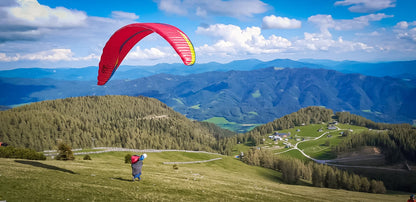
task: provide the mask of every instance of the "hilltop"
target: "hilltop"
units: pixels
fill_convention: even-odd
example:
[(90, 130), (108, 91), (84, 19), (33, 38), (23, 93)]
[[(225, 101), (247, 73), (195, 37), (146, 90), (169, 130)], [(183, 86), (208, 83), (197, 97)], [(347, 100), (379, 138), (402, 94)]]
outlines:
[(68, 143), (74, 148), (80, 148), (100, 146), (105, 146), (131, 148), (176, 149), (199, 150), (223, 152), (231, 149), (226, 146), (219, 148), (220, 143), (227, 136), (233, 136), (232, 132), (221, 129), (212, 124), (193, 121), (178, 113), (156, 99), (144, 97), (112, 96), (92, 96), (88, 97), (80, 97), (38, 102), (4, 111), (0, 111), (0, 139), (14, 146), (30, 148), (40, 151), (54, 148), (61, 141)]

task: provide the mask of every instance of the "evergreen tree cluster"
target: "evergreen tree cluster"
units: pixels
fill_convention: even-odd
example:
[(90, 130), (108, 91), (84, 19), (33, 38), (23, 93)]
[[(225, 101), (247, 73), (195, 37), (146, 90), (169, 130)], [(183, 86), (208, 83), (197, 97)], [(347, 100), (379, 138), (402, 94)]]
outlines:
[(348, 136), (341, 142), (333, 148), (334, 151), (339, 153), (352, 151), (364, 146), (374, 146), (381, 149), (382, 152), (385, 156), (386, 161), (390, 163), (396, 163), (400, 161), (407, 160), (414, 162), (416, 162), (416, 130), (412, 128), (408, 125), (402, 124), (404, 125), (397, 125), (390, 130), (382, 131), (366, 131), (359, 133), (348, 133)]
[(376, 193), (385, 193), (386, 191), (383, 181), (375, 180), (368, 180), (368, 178), (359, 176), (359, 175), (343, 170), (333, 167), (321, 164), (313, 163), (308, 164), (310, 169), (312, 170), (312, 182), (313, 186), (318, 187), (323, 187), (337, 189), (343, 189), (353, 191), (365, 192)]
[(37, 160), (46, 160), (46, 156), (44, 156), (44, 154), (36, 152), (35, 150), (26, 148), (16, 148), (12, 146), (8, 146), (6, 147), (0, 147), (0, 158), (16, 158), (20, 159)]
[(252, 149), (247, 152), (242, 158), (242, 161), (250, 165), (259, 166), (279, 171), (282, 173), (282, 179), (285, 183), (294, 184), (298, 183), (300, 179), (308, 181), (312, 181), (312, 185), (318, 187), (323, 187), (337, 189), (343, 189), (353, 191), (376, 193), (385, 193), (386, 189), (382, 181), (372, 180), (368, 180), (368, 178), (357, 175), (344, 170), (329, 166), (312, 162), (305, 163), (298, 159), (285, 157), (281, 157), (274, 155), (268, 150)]
[(75, 158), (72, 151), (71, 147), (68, 145), (63, 143), (59, 143), (58, 148), (58, 152), (59, 152), (57, 156), (56, 155), (56, 160), (74, 160)]
[(410, 124), (395, 124), (381, 123), (377, 123), (375, 122), (358, 115), (352, 114), (348, 112), (335, 112), (335, 117), (338, 121), (340, 123), (353, 125), (365, 127), (367, 128), (380, 130), (391, 129), (398, 127), (402, 127), (409, 128), (411, 127)]
[(303, 108), (298, 111), (282, 117), (266, 124), (259, 126), (255, 128), (251, 131), (247, 133), (249, 137), (245, 140), (252, 142), (253, 145), (257, 145), (262, 144), (262, 139), (265, 134), (269, 134), (275, 131), (280, 130), (292, 128), (296, 126), (314, 124), (319, 124), (323, 122), (327, 122), (331, 121), (334, 114), (332, 110), (322, 107), (313, 106), (309, 107)]
[(219, 129), (214, 126), (191, 121), (184, 116), (172, 110), (168, 106), (153, 98), (121, 96), (89, 96), (39, 102), (0, 112), (0, 141), (19, 147), (31, 148), (39, 151), (47, 149), (56, 149), (57, 142), (66, 142), (74, 148), (87, 148), (101, 146), (146, 149), (180, 149), (230, 152), (232, 146), (236, 140), (228, 140), (225, 136), (230, 136), (229, 132)]

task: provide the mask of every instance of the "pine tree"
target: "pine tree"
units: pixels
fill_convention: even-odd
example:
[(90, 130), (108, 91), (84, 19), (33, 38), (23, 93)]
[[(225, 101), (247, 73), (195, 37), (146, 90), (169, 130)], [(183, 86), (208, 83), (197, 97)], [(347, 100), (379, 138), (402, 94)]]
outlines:
[(58, 146), (58, 155), (56, 157), (57, 160), (74, 160), (75, 158), (72, 151), (70, 146), (63, 143), (60, 143)]
[(360, 191), (363, 192), (369, 192), (370, 190), (370, 183), (366, 177), (361, 177), (361, 186)]
[(328, 166), (326, 177), (326, 187), (330, 188), (334, 188), (334, 189), (338, 188), (337, 177), (333, 168), (329, 167)]

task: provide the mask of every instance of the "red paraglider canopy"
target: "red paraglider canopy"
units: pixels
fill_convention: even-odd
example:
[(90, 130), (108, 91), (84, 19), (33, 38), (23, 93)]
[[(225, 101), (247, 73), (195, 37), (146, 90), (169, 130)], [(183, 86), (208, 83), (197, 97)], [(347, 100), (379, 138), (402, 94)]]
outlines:
[(97, 80), (98, 80), (97, 85), (104, 85), (111, 77), (117, 69), (127, 54), (134, 46), (137, 43), (142, 39), (152, 33), (155, 32), (164, 38), (174, 49), (183, 61), (185, 65), (193, 65), (195, 62), (195, 52), (192, 44), (188, 37), (180, 30), (172, 25), (157, 23), (135, 23), (123, 27), (113, 34), (104, 47), (99, 64), (99, 68)]

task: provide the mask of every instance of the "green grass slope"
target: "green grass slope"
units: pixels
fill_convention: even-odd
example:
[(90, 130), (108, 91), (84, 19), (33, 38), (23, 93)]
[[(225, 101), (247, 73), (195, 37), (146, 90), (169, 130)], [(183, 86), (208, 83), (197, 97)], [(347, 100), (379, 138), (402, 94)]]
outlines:
[[(58, 161), (54, 160), (38, 161), (11, 159), (0, 159), (0, 200), (13, 201), (345, 201), (348, 197), (348, 201), (404, 201), (409, 196), (401, 194), (374, 194), (296, 185), (289, 185), (281, 183), (281, 173), (271, 170), (247, 165), (231, 157), (209, 154), (177, 152), (148, 153), (148, 158), (144, 161), (142, 181), (131, 182), (131, 165), (123, 163), (126, 152), (111, 152), (100, 154), (91, 154), (92, 161), (83, 160), (79, 155), (74, 161)], [(212, 159), (219, 157), (223, 159), (205, 163), (193, 164), (179, 164), (176, 171), (172, 165), (166, 165), (162, 162), (194, 161)]]

